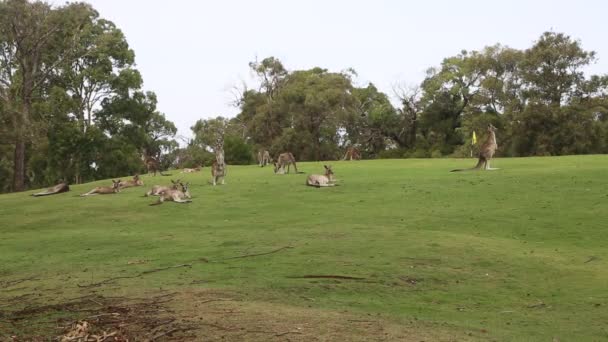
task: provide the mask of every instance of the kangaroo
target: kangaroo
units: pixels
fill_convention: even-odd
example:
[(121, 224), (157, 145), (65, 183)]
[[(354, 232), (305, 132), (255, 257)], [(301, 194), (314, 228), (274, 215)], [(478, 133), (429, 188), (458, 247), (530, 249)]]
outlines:
[(138, 174), (136, 174), (133, 178), (132, 180), (122, 181), (121, 181), (119, 186), (120, 186), (121, 189), (138, 186), (143, 186), (144, 184), (142, 180), (140, 179)]
[(325, 187), (336, 186), (335, 181), (333, 177), (334, 173), (331, 167), (332, 166), (324, 165), (325, 171), (325, 175), (316, 175), (314, 174), (307, 177), (306, 185), (317, 187)]
[(181, 170), (181, 173), (191, 173), (198, 172), (202, 170), (202, 166), (198, 166), (194, 168), (184, 168), (182, 172)]
[(67, 192), (70, 190), (68, 185), (67, 182), (61, 181), (60, 183), (54, 186), (49, 188), (44, 191), (32, 194), (32, 196), (36, 197), (57, 194), (65, 192)]
[(167, 201), (172, 201), (178, 203), (187, 203), (192, 202), (191, 197), (189, 190), (189, 183), (183, 184), (184, 183), (179, 183), (181, 190), (175, 189), (171, 189), (163, 191), (159, 195), (159, 200), (156, 202), (149, 205), (159, 205)]
[(221, 177), (221, 184), (225, 184), (225, 177), (227, 173), (225, 160), (224, 159), (223, 140), (223, 136), (220, 136), (217, 140), (215, 148), (216, 159), (213, 163), (211, 168), (212, 180), (212, 184), (215, 186)]
[(272, 162), (272, 160), (268, 151), (267, 150), (263, 150), (258, 152), (258, 162), (260, 167), (263, 167), (267, 165)]
[[(276, 174), (280, 174), (289, 173), (290, 171), (290, 165), (293, 164), (296, 173), (302, 173), (297, 170), (297, 167), (295, 158), (291, 152), (286, 152), (281, 154), (280, 154), (278, 158), (277, 157), (277, 162), (274, 163), (274, 173)], [(287, 172), (285, 172), (285, 166), (287, 166)]]
[(493, 125), (489, 124), (487, 128), (488, 136), (485, 142), (481, 145), (479, 155), (479, 159), (477, 164), (475, 167), (467, 169), (456, 169), (449, 171), (452, 172), (460, 171), (481, 170), (498, 170), (498, 168), (490, 168), (490, 162), (495, 152), (498, 147), (497, 145), (495, 132), (497, 129)]
[(113, 184), (112, 187), (102, 186), (104, 187), (97, 187), (86, 193), (80, 195), (81, 197), (99, 194), (112, 194), (120, 192), (120, 185), (121, 181), (119, 180), (112, 180)]
[(161, 170), (159, 161), (156, 158), (147, 156), (143, 158), (144, 163), (147, 169), (148, 173), (153, 173), (154, 176), (156, 176), (157, 172), (162, 176), (171, 176), (168, 174), (163, 174), (162, 170)]
[(180, 183), (180, 182), (179, 178), (177, 181), (171, 180), (172, 184), (172, 186), (166, 186), (154, 185), (144, 196), (144, 197), (153, 196), (159, 196), (162, 192), (170, 190), (177, 190)]
[(361, 159), (361, 155), (359, 151), (356, 147), (352, 146), (348, 148), (347, 148), (346, 152), (342, 160), (348, 160), (352, 161), (353, 159), (355, 160), (359, 160)]

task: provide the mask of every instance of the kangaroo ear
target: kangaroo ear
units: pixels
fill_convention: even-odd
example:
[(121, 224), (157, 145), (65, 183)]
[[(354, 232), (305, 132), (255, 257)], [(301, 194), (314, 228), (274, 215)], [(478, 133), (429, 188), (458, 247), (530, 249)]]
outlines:
[(323, 168), (328, 169), (328, 166), (326, 165), (323, 166), (325, 167)]

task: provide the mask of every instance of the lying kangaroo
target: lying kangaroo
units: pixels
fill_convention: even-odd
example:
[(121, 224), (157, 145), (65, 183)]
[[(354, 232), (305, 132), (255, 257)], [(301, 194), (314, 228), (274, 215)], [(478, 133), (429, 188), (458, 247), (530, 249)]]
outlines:
[(60, 183), (41, 192), (32, 194), (32, 196), (36, 197), (57, 194), (70, 191), (69, 186), (66, 182), (60, 182)]
[(178, 203), (185, 203), (192, 202), (191, 197), (189, 190), (189, 183), (183, 184), (184, 183), (179, 183), (181, 190), (173, 189), (165, 190), (159, 194), (159, 200), (156, 202), (149, 205), (159, 205), (166, 201), (172, 201)]
[(177, 190), (180, 183), (180, 182), (179, 178), (177, 181), (171, 180), (172, 184), (172, 186), (166, 186), (154, 185), (144, 196), (144, 197), (151, 196), (158, 196), (163, 192), (170, 190)]
[(120, 192), (120, 185), (121, 181), (119, 180), (112, 180), (113, 184), (112, 187), (102, 186), (104, 187), (97, 187), (90, 191), (84, 194), (79, 195), (82, 197), (99, 194), (111, 194)]
[[(274, 163), (274, 173), (277, 174), (282, 174), (289, 173), (290, 169), (290, 165), (293, 164), (296, 173), (301, 173), (303, 172), (298, 172), (295, 158), (291, 152), (286, 152), (281, 154), (280, 154), (277, 160), (278, 161)], [(285, 166), (287, 166), (287, 172), (285, 172)]]
[(138, 174), (136, 174), (133, 178), (132, 180), (122, 181), (121, 181), (119, 186), (120, 186), (121, 189), (138, 186), (143, 186), (144, 184), (142, 180), (140, 178)]
[(449, 171), (452, 172), (460, 171), (481, 170), (498, 170), (498, 168), (490, 168), (490, 162), (498, 146), (496, 140), (495, 132), (497, 129), (493, 125), (489, 124), (487, 128), (488, 136), (485, 142), (481, 145), (479, 155), (479, 159), (477, 164), (475, 167), (467, 169), (456, 169)]
[(258, 154), (258, 162), (260, 167), (263, 167), (269, 164), (272, 160), (270, 156), (269, 151), (265, 150), (263, 151), (259, 151)]
[(324, 165), (325, 171), (325, 175), (309, 175), (307, 178), (306, 185), (318, 187), (325, 187), (336, 186), (335, 181), (333, 177), (334, 174), (331, 166)]
[(191, 173), (198, 172), (202, 170), (202, 166), (198, 166), (195, 168), (184, 168), (182, 172), (181, 170), (181, 173)]

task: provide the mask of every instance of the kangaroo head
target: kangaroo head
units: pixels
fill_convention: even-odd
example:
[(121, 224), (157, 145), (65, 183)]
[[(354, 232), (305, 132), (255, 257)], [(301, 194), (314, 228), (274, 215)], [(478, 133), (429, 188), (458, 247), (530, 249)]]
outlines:
[(179, 183), (181, 187), (181, 191), (185, 194), (187, 198), (191, 198), (191, 196), (189, 192), (189, 183), (183, 184), (184, 183)]
[(140, 179), (139, 174), (135, 174), (133, 178), (134, 181), (138, 181)]
[(171, 180), (172, 184), (171, 188), (175, 190), (177, 190), (179, 185), (181, 184), (181, 180), (179, 179), (175, 180), (177, 181)]
[(487, 132), (494, 132), (498, 129), (496, 127), (491, 124), (488, 124), (487, 130), (489, 131)]
[(329, 178), (334, 175), (334, 173), (332, 169), (331, 165), (324, 165), (324, 167), (326, 171), (325, 170), (325, 175)]
[(280, 168), (280, 164), (277, 162), (273, 162), (274, 168), (274, 173), (277, 173)]
[(116, 192), (120, 192), (120, 187), (121, 181), (120, 179), (118, 180), (112, 180), (113, 183), (112, 188)]

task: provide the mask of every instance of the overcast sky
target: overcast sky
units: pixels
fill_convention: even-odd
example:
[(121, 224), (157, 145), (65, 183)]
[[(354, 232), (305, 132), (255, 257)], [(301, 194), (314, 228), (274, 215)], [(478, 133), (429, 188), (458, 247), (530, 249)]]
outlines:
[[(101, 16), (114, 22), (125, 34), (130, 45), (135, 50), (137, 67), (143, 75), (145, 89), (156, 91), (159, 101), (158, 109), (177, 125), (180, 135), (191, 136), (190, 128), (197, 119), (219, 116), (234, 116), (238, 110), (231, 106), (230, 88), (243, 80), (253, 85), (247, 62), (271, 56), (278, 57), (289, 70), (319, 66), (336, 72), (351, 67), (359, 73), (357, 83), (361, 85), (372, 82), (389, 94), (393, 83), (417, 84), (422, 80), (426, 69), (439, 64), (443, 58), (457, 54), (463, 49), (471, 50), (498, 43), (520, 49), (528, 48), (545, 30), (563, 32), (582, 41), (584, 49), (598, 52), (599, 61), (589, 69), (593, 73), (608, 73), (608, 19), (608, 1), (521, 0), (499, 1), (482, 0), (370, 1), (336, 0), (241, 0), (206, 1), (186, 0), (86, 0), (98, 10)], [(64, 1), (52, 1), (58, 5)]]

